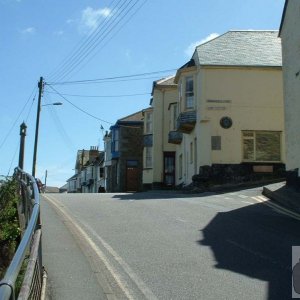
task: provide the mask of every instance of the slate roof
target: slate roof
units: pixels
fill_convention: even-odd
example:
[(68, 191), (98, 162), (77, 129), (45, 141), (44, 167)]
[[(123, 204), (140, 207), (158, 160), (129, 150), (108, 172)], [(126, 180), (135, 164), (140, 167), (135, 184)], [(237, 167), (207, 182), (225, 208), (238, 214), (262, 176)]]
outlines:
[(173, 74), (172, 76), (165, 78), (160, 79), (154, 82), (159, 85), (165, 85), (163, 86), (168, 85), (177, 85), (174, 82), (175, 77)]
[(128, 116), (122, 118), (117, 121), (118, 122), (116, 123), (125, 121), (128, 122), (132, 122), (139, 121), (143, 120), (143, 111), (141, 111), (143, 110), (139, 111)]
[(197, 63), (201, 65), (232, 66), (263, 66), (267, 67), (282, 66), (281, 41), (278, 35), (278, 31), (252, 31), (230, 31), (216, 38), (198, 46), (197, 47), (193, 56)]

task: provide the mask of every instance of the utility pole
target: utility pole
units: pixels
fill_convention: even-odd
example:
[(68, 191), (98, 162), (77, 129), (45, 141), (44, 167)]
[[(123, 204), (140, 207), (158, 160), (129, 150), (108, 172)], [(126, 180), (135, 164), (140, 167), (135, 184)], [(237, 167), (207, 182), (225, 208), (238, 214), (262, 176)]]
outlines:
[(46, 169), (45, 174), (45, 183), (44, 184), (46, 189), (47, 179), (47, 175), (48, 173)]
[(35, 177), (36, 169), (37, 150), (38, 139), (39, 127), (39, 123), (41, 107), (41, 99), (42, 97), (44, 84), (43, 77), (40, 77), (40, 80), (38, 84), (39, 92), (38, 98), (37, 113), (36, 122), (35, 139), (34, 148), (33, 159), (32, 172), (32, 176)]
[(23, 169), (24, 165), (24, 161), (25, 145), (25, 141), (26, 131), (27, 127), (25, 123), (23, 122), (20, 126), (20, 142), (19, 159), (19, 163), (18, 165), (20, 169)]

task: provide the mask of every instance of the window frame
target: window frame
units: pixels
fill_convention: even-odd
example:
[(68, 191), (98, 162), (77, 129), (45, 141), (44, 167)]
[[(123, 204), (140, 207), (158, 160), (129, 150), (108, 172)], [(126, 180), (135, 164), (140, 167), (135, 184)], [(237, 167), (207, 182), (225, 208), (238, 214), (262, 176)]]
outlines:
[(153, 168), (153, 148), (152, 146), (150, 147), (146, 147), (144, 148), (145, 152), (144, 163), (145, 169), (149, 169)]
[(153, 113), (151, 112), (145, 112), (145, 134), (152, 134), (153, 132)]
[[(241, 134), (242, 142), (242, 161), (245, 162), (265, 163), (281, 163), (282, 161), (282, 131), (260, 130), (243, 130)], [(257, 134), (263, 134), (266, 133), (268, 134), (273, 133), (277, 133), (279, 136), (279, 156), (280, 156), (279, 160), (257, 160)], [(253, 140), (253, 159), (245, 159), (244, 140)], [(243, 135), (247, 133), (249, 134), (253, 134), (254, 135), (246, 137)]]
[[(192, 76), (189, 76), (185, 77), (185, 109), (194, 109), (195, 105), (195, 100), (194, 83), (194, 76), (190, 75)], [(191, 89), (189, 88), (192, 87)]]

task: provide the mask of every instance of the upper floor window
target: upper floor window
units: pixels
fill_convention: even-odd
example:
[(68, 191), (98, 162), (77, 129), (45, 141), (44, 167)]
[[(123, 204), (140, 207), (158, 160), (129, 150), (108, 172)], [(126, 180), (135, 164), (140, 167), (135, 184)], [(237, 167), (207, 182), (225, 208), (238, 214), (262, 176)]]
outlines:
[(193, 77), (191, 76), (187, 77), (186, 76), (185, 87), (185, 105), (187, 109), (192, 108), (194, 108), (194, 84)]
[(119, 150), (119, 128), (115, 128), (113, 131), (112, 146), (112, 152), (118, 152)]
[(177, 103), (174, 103), (170, 104), (170, 130), (172, 131), (177, 129), (177, 123), (176, 125), (178, 114), (178, 105)]
[(152, 112), (146, 112), (145, 115), (145, 133), (147, 134), (151, 134), (153, 129), (152, 122)]

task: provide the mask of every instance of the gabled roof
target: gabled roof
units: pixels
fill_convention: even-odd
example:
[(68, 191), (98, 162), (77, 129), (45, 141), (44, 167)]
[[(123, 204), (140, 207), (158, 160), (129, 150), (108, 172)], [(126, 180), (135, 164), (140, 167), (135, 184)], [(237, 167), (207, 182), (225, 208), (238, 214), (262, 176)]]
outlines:
[(156, 83), (158, 85), (162, 85), (166, 86), (171, 85), (171, 86), (173, 85), (177, 85), (174, 82), (174, 80), (175, 76), (173, 75), (165, 78), (162, 78), (158, 80), (154, 81), (154, 83)]
[[(173, 75), (168, 77), (159, 79), (160, 80), (153, 81), (152, 90), (151, 94), (153, 97), (154, 89), (157, 87), (175, 87), (176, 85), (175, 81), (175, 76)], [(152, 102), (152, 98), (150, 101), (150, 106)]]
[(198, 46), (195, 51), (193, 57), (196, 61), (196, 64), (215, 66), (246, 66), (269, 67), (282, 66), (281, 41), (278, 37), (278, 31), (255, 31), (250, 30), (246, 31), (230, 31), (216, 38)]
[(281, 22), (279, 30), (279, 37), (281, 34), (282, 28), (284, 23), (286, 12), (289, 0), (286, 0), (285, 3), (282, 16)]
[(137, 112), (122, 118), (117, 121), (117, 123), (121, 121), (122, 122), (127, 121), (125, 122), (131, 121), (129, 122), (134, 121), (141, 121), (143, 118), (143, 112), (142, 110)]

